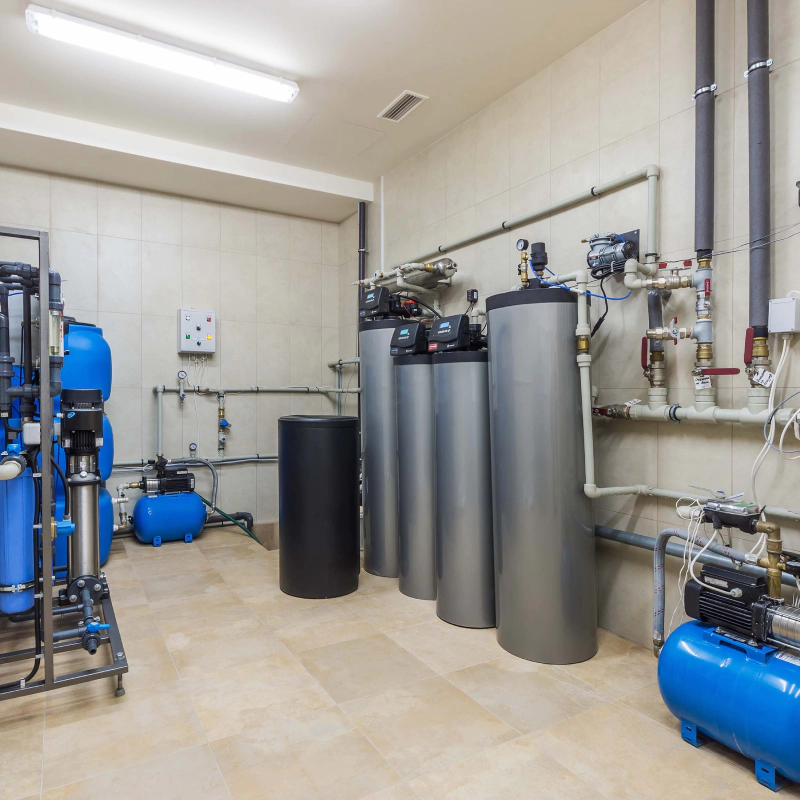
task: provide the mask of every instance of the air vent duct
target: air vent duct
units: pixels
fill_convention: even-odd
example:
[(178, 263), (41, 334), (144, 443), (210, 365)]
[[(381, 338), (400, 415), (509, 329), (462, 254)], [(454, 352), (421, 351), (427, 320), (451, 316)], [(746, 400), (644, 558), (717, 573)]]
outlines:
[(429, 97), (406, 90), (379, 114), (378, 118), (386, 119), (397, 122), (401, 120), (424, 101)]

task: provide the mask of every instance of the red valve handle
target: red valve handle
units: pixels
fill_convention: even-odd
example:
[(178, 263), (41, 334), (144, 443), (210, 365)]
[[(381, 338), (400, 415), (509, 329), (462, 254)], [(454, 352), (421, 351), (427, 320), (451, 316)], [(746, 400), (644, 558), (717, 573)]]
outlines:
[(704, 293), (706, 297), (710, 296), (711, 294), (711, 279), (707, 277), (704, 281)]
[(668, 265), (668, 262), (664, 261), (658, 263), (658, 269), (666, 269)]
[(741, 373), (739, 368), (724, 368), (720, 367), (718, 368), (705, 368), (701, 370), (702, 375), (707, 376), (734, 375)]
[(646, 370), (648, 367), (648, 341), (647, 337), (643, 337), (641, 344), (641, 365), (643, 370)]
[[(673, 328), (677, 326), (678, 318), (679, 317), (675, 316), (672, 321), (673, 323)], [(674, 345), (678, 345), (678, 339), (677, 337), (673, 337), (673, 341)]]
[(750, 327), (746, 329), (745, 339), (744, 356), (743, 360), (745, 364), (749, 365), (752, 363), (753, 355), (754, 329)]
[(692, 260), (690, 259), (686, 259), (688, 260), (684, 260), (683, 265), (686, 267), (691, 267), (692, 265)]

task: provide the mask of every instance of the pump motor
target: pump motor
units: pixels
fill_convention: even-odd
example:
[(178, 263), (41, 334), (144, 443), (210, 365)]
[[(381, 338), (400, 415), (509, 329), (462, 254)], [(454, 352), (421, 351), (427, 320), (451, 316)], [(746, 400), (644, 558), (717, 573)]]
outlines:
[(638, 259), (639, 251), (639, 231), (635, 230), (622, 234), (610, 232), (594, 234), (583, 241), (589, 244), (590, 249), (587, 255), (587, 262), (593, 278), (597, 279), (609, 276), (614, 273), (623, 271), (625, 263), (630, 258)]

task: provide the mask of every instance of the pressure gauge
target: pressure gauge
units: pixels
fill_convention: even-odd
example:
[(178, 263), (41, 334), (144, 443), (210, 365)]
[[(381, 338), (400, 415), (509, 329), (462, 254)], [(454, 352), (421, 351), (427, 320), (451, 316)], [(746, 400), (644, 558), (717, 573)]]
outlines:
[(181, 380), (183, 380), (187, 378), (187, 374), (185, 370), (181, 370), (177, 373), (177, 377)]
[(521, 252), (527, 250), (529, 243), (526, 239), (519, 239), (516, 244), (517, 250)]

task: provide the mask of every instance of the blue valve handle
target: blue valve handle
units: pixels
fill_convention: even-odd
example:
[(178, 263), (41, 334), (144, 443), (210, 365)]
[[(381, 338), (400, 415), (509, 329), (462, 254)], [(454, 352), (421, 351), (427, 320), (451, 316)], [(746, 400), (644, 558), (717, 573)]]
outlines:
[(95, 622), (91, 622), (86, 626), (86, 630), (92, 633), (96, 632), (110, 629), (110, 624), (103, 624)]
[(75, 530), (75, 524), (70, 521), (56, 521), (56, 536), (68, 536), (72, 534)]
[(230, 423), (225, 419), (221, 419), (219, 422), (219, 427), (222, 428), (230, 427)]

